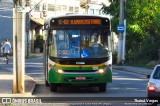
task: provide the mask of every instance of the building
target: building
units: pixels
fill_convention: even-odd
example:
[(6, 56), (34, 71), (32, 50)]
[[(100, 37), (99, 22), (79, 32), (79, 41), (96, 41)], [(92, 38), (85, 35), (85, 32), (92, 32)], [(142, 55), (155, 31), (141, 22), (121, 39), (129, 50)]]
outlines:
[[(101, 10), (102, 6), (101, 4), (103, 3), (107, 5), (109, 5), (109, 1), (108, 3), (107, 0), (62, 0), (64, 1), (60, 0), (51, 0), (53, 1), (49, 0), (30, 0), (30, 4), (29, 4), (32, 11), (33, 7), (34, 9), (31, 13), (33, 17), (43, 17), (43, 13), (45, 17), (48, 17), (60, 15), (65, 15), (67, 13), (84, 14), (90, 14), (101, 15), (103, 14)], [(82, 8), (81, 4), (85, 5), (86, 8)]]
[[(109, 5), (109, 1), (108, 3), (107, 0), (29, 0), (29, 2), (26, 2), (25, 6), (27, 6), (30, 8), (29, 15), (27, 15), (27, 26), (25, 27), (29, 28), (28, 32), (26, 32), (26, 51), (33, 52), (35, 52), (35, 45), (34, 43), (36, 39), (36, 36), (42, 35), (43, 37), (43, 30), (44, 20), (49, 17), (61, 15), (64, 15), (68, 13), (81, 14), (88, 14), (103, 15), (102, 11), (101, 10), (102, 5), (100, 4), (104, 3)], [(13, 0), (1, 0), (0, 5), (0, 30), (4, 30), (2, 31), (0, 31), (0, 41), (5, 40), (3, 39), (9, 38), (12, 42), (13, 36), (13, 18), (12, 20), (13, 14), (13, 10), (12, 12), (13, 4)], [(84, 3), (85, 8), (82, 7), (81, 4)]]

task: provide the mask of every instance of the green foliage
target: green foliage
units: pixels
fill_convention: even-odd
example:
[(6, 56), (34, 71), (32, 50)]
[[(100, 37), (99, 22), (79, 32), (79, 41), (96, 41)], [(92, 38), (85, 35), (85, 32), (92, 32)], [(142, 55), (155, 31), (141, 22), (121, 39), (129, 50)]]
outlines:
[(40, 48), (41, 53), (43, 50), (43, 35), (39, 34), (34, 35), (36, 36), (36, 40), (34, 42), (34, 48)]
[(110, 14), (112, 17), (111, 24), (112, 22), (111, 27), (112, 25), (112, 31), (115, 32), (116, 32), (117, 23), (119, 22), (119, 9), (120, 11), (119, 6), (119, 0), (109, 0), (111, 3), (109, 7), (108, 8), (105, 4), (101, 4), (104, 6), (102, 7), (103, 13), (108, 14)]
[[(160, 45), (159, 47), (160, 41), (160, 4), (159, 0), (126, 0), (126, 6), (125, 17), (127, 21), (127, 23), (126, 30), (127, 28), (126, 37), (126, 58), (128, 61), (145, 60), (151, 61), (152, 60), (157, 60), (158, 58), (158, 49), (160, 49)], [(119, 8), (120, 3), (118, 2), (121, 0), (110, 0), (111, 4), (108, 7), (103, 4), (103, 8), (102, 9), (104, 13), (112, 15), (112, 21), (111, 19), (112, 25), (112, 31), (116, 32), (116, 28), (118, 23), (119, 23)]]
[(37, 56), (33, 55), (29, 56), (24, 57), (27, 59), (33, 58), (37, 58)]

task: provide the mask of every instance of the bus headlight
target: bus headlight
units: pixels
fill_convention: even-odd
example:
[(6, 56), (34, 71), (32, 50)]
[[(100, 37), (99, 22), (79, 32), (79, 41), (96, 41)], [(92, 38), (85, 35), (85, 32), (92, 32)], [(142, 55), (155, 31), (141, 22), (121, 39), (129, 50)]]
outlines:
[(65, 72), (61, 69), (59, 69), (56, 71), (60, 74), (64, 73)]
[(55, 68), (57, 67), (52, 66), (51, 69), (60, 74), (64, 73), (65, 72), (61, 69)]
[(100, 73), (104, 73), (105, 71), (105, 69), (99, 69), (98, 72)]

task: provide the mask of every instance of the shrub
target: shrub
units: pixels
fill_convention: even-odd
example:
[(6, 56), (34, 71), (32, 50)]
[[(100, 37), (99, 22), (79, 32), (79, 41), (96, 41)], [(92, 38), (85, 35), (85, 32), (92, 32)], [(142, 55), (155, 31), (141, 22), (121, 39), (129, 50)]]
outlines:
[(40, 48), (40, 52), (43, 52), (43, 36), (39, 34), (34, 35), (36, 36), (36, 40), (34, 42), (34, 50), (36, 48)]

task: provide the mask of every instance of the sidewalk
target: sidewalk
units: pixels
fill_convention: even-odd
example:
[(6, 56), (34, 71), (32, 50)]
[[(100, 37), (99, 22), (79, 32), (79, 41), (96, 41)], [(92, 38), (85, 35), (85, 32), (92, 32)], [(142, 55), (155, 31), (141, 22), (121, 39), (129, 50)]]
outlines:
[[(6, 64), (4, 58), (5, 57), (0, 57), (0, 97), (22, 97), (31, 96), (33, 92), (36, 85), (36, 83), (32, 77), (25, 75), (25, 93), (23, 94), (14, 94), (12, 93), (13, 81), (13, 58), (11, 55), (9, 62), (9, 64)], [(30, 56), (34, 56), (33, 55), (37, 57), (41, 57), (43, 54), (41, 53), (39, 54), (30, 54)]]
[(112, 68), (115, 70), (120, 70), (124, 71), (131, 72), (143, 75), (147, 75), (151, 74), (152, 70), (153, 69), (149, 69), (140, 67), (126, 66), (113, 65)]

